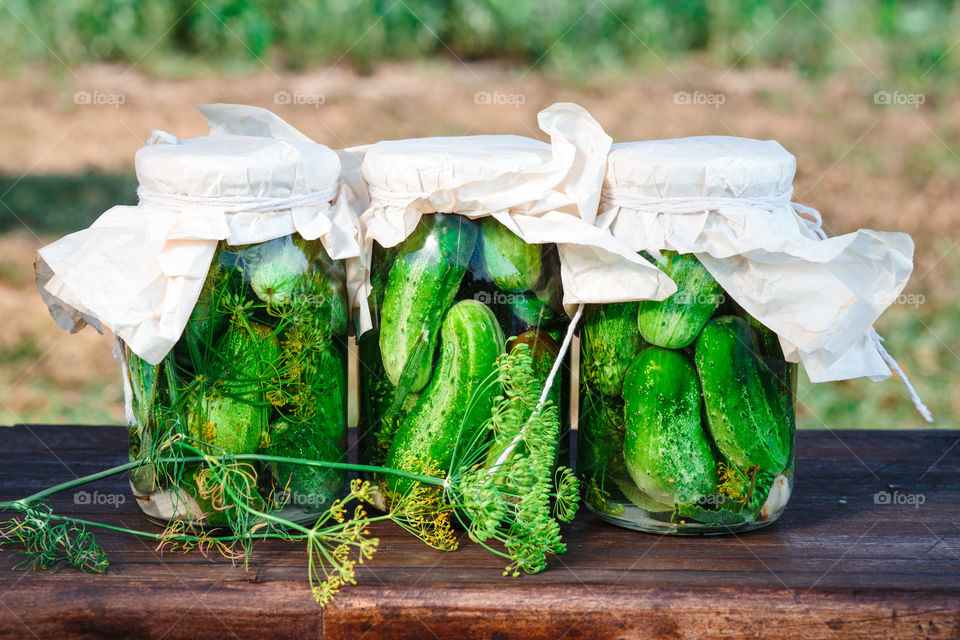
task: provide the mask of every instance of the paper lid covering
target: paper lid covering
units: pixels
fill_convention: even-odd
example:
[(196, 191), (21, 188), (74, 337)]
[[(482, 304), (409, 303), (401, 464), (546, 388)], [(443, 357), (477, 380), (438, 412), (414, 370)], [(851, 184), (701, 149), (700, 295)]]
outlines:
[[(493, 217), (529, 244), (555, 243), (558, 247), (565, 306), (596, 300), (599, 280), (612, 279), (614, 294), (629, 295), (629, 291), (652, 289), (666, 295), (676, 290), (669, 278), (594, 224), (611, 140), (592, 116), (577, 104), (557, 103), (538, 113), (539, 128), (550, 136), (550, 143), (513, 135), (489, 135), (385, 141), (344, 151), (362, 159), (361, 172), (369, 189), (370, 203), (361, 217), (366, 255), (370, 256), (374, 240), (385, 247), (395, 246), (412, 233), (424, 213), (456, 213), (470, 218)], [(365, 331), (370, 325), (361, 325), (358, 330)]]
[(614, 190), (664, 198), (689, 196), (728, 197), (734, 198), (777, 195), (791, 192), (797, 160), (776, 141), (723, 136), (700, 136), (675, 139), (613, 144), (608, 156), (604, 187), (606, 191)]
[(367, 148), (361, 168), (363, 178), (372, 190), (402, 193), (420, 192), (427, 193), (440, 189), (451, 189), (475, 181), (488, 181), (507, 173), (522, 171), (546, 163), (551, 157), (551, 148), (549, 144), (526, 137), (511, 135), (478, 135), (457, 137), (435, 137), (377, 142)]
[(331, 193), (330, 200), (334, 197), (340, 174), (340, 160), (334, 151), (320, 144), (243, 135), (210, 135), (179, 141), (174, 144), (150, 144), (137, 151), (135, 160), (136, 174), (141, 187), (163, 193), (206, 198), (239, 197), (247, 196), (277, 198), (317, 191)]
[(312, 142), (267, 110), (239, 105), (203, 105), (201, 109), (210, 122), (212, 135), (181, 141), (164, 132), (155, 132), (136, 158), (140, 202), (136, 207), (118, 206), (107, 211), (88, 228), (69, 235), (41, 249), (36, 264), (38, 290), (60, 326), (75, 332), (87, 324), (108, 327), (135, 353), (154, 365), (161, 361), (182, 335), (220, 240), (236, 245), (263, 242), (295, 233), (308, 240), (319, 239), (332, 259), (347, 259), (347, 288), (352, 300), (363, 314), (366, 300), (357, 298), (363, 279), (362, 268), (348, 261), (361, 259), (361, 239), (355, 200), (350, 189), (339, 184), (340, 166), (339, 156), (327, 147)]

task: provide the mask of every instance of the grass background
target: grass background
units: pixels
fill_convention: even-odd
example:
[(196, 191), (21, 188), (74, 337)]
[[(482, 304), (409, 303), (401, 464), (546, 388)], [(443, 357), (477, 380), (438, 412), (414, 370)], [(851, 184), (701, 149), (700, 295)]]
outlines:
[(960, 34), (960, 15), (948, 0), (879, 0), (852, 2), (820, 0), (696, 0), (681, 2), (654, 0), (264, 0), (9, 0), (4, 5), (9, 18), (0, 22), (0, 59), (10, 67), (38, 61), (72, 65), (105, 61), (135, 64), (157, 74), (176, 75), (256, 69), (261, 65), (298, 70), (338, 62), (366, 71), (379, 62), (451, 55), (467, 61), (495, 59), (562, 72), (569, 77), (587, 78), (598, 68), (632, 73), (664, 60), (674, 60), (698, 51), (719, 67), (787, 64), (809, 74), (826, 74), (852, 68), (865, 61), (904, 77), (956, 77), (957, 57), (949, 55)]
[[(922, 0), (728, 2), (455, 0), (269, 1), (7, 0), (0, 7), (0, 330), (0, 424), (19, 422), (119, 423), (122, 419), (118, 367), (109, 355), (111, 341), (88, 329), (72, 337), (55, 327), (33, 287), (32, 262), (38, 246), (86, 225), (110, 205), (136, 202), (132, 155), (155, 127), (186, 137), (206, 132), (191, 103), (210, 101), (244, 102), (269, 107), (320, 142), (336, 147), (394, 137), (504, 132), (540, 137), (534, 114), (554, 101), (570, 100), (587, 106), (617, 141), (714, 133), (778, 139), (798, 157), (797, 194), (804, 203), (820, 208), (833, 235), (864, 227), (910, 232), (917, 244), (915, 274), (901, 300), (876, 325), (938, 419), (937, 427), (951, 427), (960, 405), (960, 254), (956, 204), (960, 199), (960, 96), (960, 12), (953, 2)], [(899, 383), (858, 380), (813, 386), (804, 380), (800, 387), (801, 428), (924, 428)], [(78, 105), (71, 97), (78, 90), (124, 96), (121, 106)], [(676, 91), (723, 94), (721, 106), (675, 104)], [(279, 105), (273, 96), (279, 91), (299, 91), (324, 98), (320, 105)], [(478, 105), (478, 91), (522, 97), (520, 105)], [(921, 104), (881, 105), (873, 99), (877, 91), (920, 97)]]

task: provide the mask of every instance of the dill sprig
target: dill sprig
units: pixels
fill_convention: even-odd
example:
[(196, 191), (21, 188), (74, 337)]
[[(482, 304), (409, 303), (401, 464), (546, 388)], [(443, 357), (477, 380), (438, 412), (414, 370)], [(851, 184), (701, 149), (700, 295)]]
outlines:
[(444, 476), (434, 461), (406, 458), (403, 465), (409, 468), (421, 469), (423, 475), (436, 479), (433, 485), (420, 482), (408, 483), (403, 493), (399, 494), (390, 490), (387, 482), (380, 482), (378, 490), (384, 493), (393, 521), (431, 547), (443, 551), (452, 551), (458, 548), (458, 541), (452, 526), (454, 507), (447, 502), (448, 495), (444, 491)]
[[(353, 479), (348, 495), (343, 500), (337, 500), (307, 533), (309, 565), (309, 577), (312, 595), (320, 605), (326, 605), (344, 584), (355, 584), (355, 566), (372, 558), (379, 545), (379, 539), (370, 537), (369, 525), (376, 519), (368, 516), (363, 506), (363, 502), (369, 502), (373, 489), (368, 481)], [(352, 515), (348, 509), (348, 505), (353, 507)]]
[(86, 572), (105, 573), (109, 565), (105, 553), (83, 523), (69, 521), (56, 523), (50, 506), (44, 500), (23, 507), (22, 514), (0, 524), (0, 546), (15, 544), (23, 546), (23, 550), (13, 553), (22, 559), (14, 567), (21, 569), (48, 570), (56, 571), (65, 566), (71, 566)]
[[(271, 538), (292, 541), (307, 541), (308, 579), (312, 595), (323, 606), (346, 584), (355, 584), (356, 567), (373, 557), (380, 541), (370, 535), (370, 524), (394, 518), (395, 513), (370, 517), (362, 504), (372, 500), (373, 489), (368, 481), (354, 480), (345, 496), (337, 500), (309, 527), (285, 519), (270, 507), (276, 507), (258, 494), (250, 462), (258, 461), (387, 472), (391, 469), (254, 454), (232, 456), (211, 454), (209, 446), (179, 434), (157, 448), (167, 454), (149, 461), (140, 459), (74, 480), (62, 483), (16, 501), (0, 503), (0, 511), (15, 511), (19, 514), (0, 524), (0, 546), (20, 546), (15, 554), (23, 558), (15, 567), (22, 569), (58, 569), (69, 565), (86, 572), (104, 573), (109, 565), (106, 556), (89, 529), (94, 527), (156, 540), (158, 551), (217, 553), (246, 567), (254, 541)], [(153, 465), (163, 472), (172, 469), (179, 473), (193, 465), (200, 465), (197, 493), (215, 510), (225, 514), (228, 527), (202, 528), (203, 522), (190, 522), (180, 519), (171, 520), (161, 533), (131, 529), (59, 515), (53, 512), (45, 500), (48, 496), (128, 471), (134, 471), (146, 465)], [(433, 478), (397, 472), (419, 482), (431, 482)], [(399, 501), (397, 511), (406, 511), (406, 501)]]
[(548, 400), (542, 399), (543, 385), (534, 375), (532, 360), (527, 344), (518, 344), (510, 353), (501, 355), (497, 362), (495, 381), (504, 391), (494, 399), (493, 410), (486, 429), (472, 441), (459, 446), (443, 485), (443, 505), (412, 500), (425, 515), (433, 511), (439, 519), (452, 511), (466, 529), (470, 539), (509, 561), (503, 574), (517, 576), (521, 571), (535, 573), (545, 569), (547, 555), (565, 553), (559, 523), (573, 520), (579, 501), (578, 481), (568, 467), (555, 468), (559, 443), (560, 422), (557, 408)]

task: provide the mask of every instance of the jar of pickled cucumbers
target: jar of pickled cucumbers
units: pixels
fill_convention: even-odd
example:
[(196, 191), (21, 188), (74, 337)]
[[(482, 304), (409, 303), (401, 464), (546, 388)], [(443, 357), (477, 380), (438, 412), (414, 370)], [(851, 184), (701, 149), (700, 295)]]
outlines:
[[(775, 335), (727, 296), (693, 255), (665, 253), (657, 263), (677, 281), (679, 291), (665, 300), (589, 305), (582, 324), (580, 402), (577, 468), (584, 490), (584, 503), (599, 516), (617, 524), (646, 531), (674, 533), (717, 533), (753, 529), (778, 518), (792, 487), (795, 420), (796, 364), (786, 363)], [(703, 302), (687, 302), (702, 294)], [(704, 287), (701, 294), (689, 290)]]
[(605, 295), (586, 307), (581, 328), (580, 399), (577, 468), (587, 506), (606, 521), (643, 531), (685, 534), (728, 533), (756, 528), (776, 521), (785, 508), (793, 486), (797, 365), (802, 364), (812, 383), (861, 377), (881, 380), (898, 371), (922, 416), (930, 416), (871, 325), (904, 287), (912, 269), (912, 243), (906, 234), (864, 230), (828, 238), (818, 211), (792, 201), (796, 159), (776, 142), (717, 136), (613, 144), (608, 157), (596, 226), (648, 261), (624, 279), (612, 264), (594, 282)]
[(769, 282), (729, 268), (731, 263), (747, 261), (736, 253), (737, 233), (745, 225), (764, 225), (763, 216), (787, 215), (802, 238), (815, 242), (789, 205), (794, 159), (776, 143), (723, 138), (696, 138), (612, 146), (599, 216), (615, 237), (639, 252), (676, 286), (659, 290), (658, 298), (586, 306), (581, 329), (580, 397), (577, 468), (587, 507), (602, 518), (628, 528), (661, 533), (725, 533), (752, 529), (777, 520), (786, 505), (793, 481), (797, 365), (786, 361), (777, 332), (739, 303), (744, 300), (752, 311), (763, 311), (757, 300)]
[[(550, 144), (515, 136), (476, 136), (380, 142), (366, 149), (361, 169), (372, 201), (361, 219), (366, 237), (372, 241), (369, 302), (373, 328), (359, 336), (361, 412), (359, 429), (361, 460), (376, 465), (430, 473), (445, 473), (455, 454), (477, 439), (489, 437), (492, 400), (500, 393), (496, 379), (497, 357), (524, 345), (532, 357), (534, 385), (541, 390), (556, 362), (569, 322), (562, 303), (561, 265), (557, 247), (540, 228), (525, 225), (529, 206), (553, 193), (533, 180), (553, 158)], [(568, 408), (569, 366), (561, 365), (547, 394), (559, 411), (562, 426), (557, 464), (568, 465)]]
[[(75, 330), (88, 322), (115, 331), (124, 372), (131, 460), (146, 461), (131, 471), (130, 482), (141, 510), (156, 521), (179, 520), (212, 527), (230, 524), (217, 498), (223, 488), (198, 459), (204, 455), (229, 456), (231, 468), (239, 471), (250, 502), (298, 523), (313, 520), (343, 493), (344, 471), (262, 459), (264, 455), (339, 463), (346, 452), (348, 302), (344, 258), (360, 256), (359, 221), (342, 209), (335, 213), (340, 184), (340, 161), (332, 149), (310, 142), (243, 135), (214, 135), (182, 141), (157, 131), (136, 158), (140, 202), (137, 207), (114, 207), (89, 228), (42, 249), (38, 269), (43, 293), (60, 324)], [(193, 453), (193, 462), (166, 465), (160, 460), (174, 451)]]
[[(127, 366), (135, 419), (130, 431), (130, 459), (152, 455), (171, 437), (180, 432), (204, 452), (232, 455), (261, 454), (335, 462), (342, 461), (346, 445), (347, 304), (343, 263), (332, 260), (318, 240), (308, 241), (296, 233), (263, 242), (238, 246), (220, 243), (182, 336), (161, 362), (153, 366), (126, 347)], [(286, 464), (253, 462), (242, 463), (268, 504), (272, 503), (289, 521), (307, 520), (326, 509), (342, 492), (346, 478), (342, 471)], [(131, 484), (141, 509), (158, 519), (182, 518), (210, 525), (222, 524), (208, 494), (208, 470), (199, 463), (185, 472), (181, 485), (169, 487), (150, 464), (131, 472)]]
[[(406, 457), (420, 456), (445, 469), (459, 439), (474, 438), (490, 417), (490, 405), (498, 389), (491, 383), (498, 355), (525, 343), (532, 356), (536, 376), (544, 383), (556, 359), (567, 321), (562, 307), (556, 247), (548, 245), (527, 244), (492, 217), (475, 220), (449, 212), (423, 215), (413, 233), (393, 248), (375, 247), (371, 267), (371, 310), (375, 328), (359, 338), (362, 409), (361, 427), (363, 459), (373, 465), (404, 466)], [(565, 426), (569, 381), (566, 366), (550, 393)]]

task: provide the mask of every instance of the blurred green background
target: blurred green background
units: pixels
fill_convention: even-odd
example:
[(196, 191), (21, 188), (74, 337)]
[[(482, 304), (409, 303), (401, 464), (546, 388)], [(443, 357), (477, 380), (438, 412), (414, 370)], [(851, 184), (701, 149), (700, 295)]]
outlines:
[[(797, 195), (823, 211), (827, 227), (834, 235), (865, 227), (910, 232), (917, 244), (915, 275), (901, 299), (876, 325), (938, 419), (936, 427), (951, 427), (960, 405), (960, 255), (956, 203), (960, 198), (960, 96), (960, 8), (942, 0), (671, 2), (653, 0), (533, 1), (520, 0), (244, 1), (206, 0), (6, 0), (0, 7), (0, 270), (0, 422), (121, 422), (119, 371), (109, 356), (111, 342), (88, 330), (71, 337), (54, 326), (32, 285), (34, 250), (58, 236), (86, 226), (110, 205), (136, 202), (131, 157), (153, 128), (165, 128), (185, 137), (205, 132), (190, 104), (209, 101), (246, 102), (271, 108), (320, 142), (339, 147), (393, 137), (502, 131), (537, 136), (535, 112), (557, 100), (580, 102), (619, 140), (715, 133), (777, 139), (798, 156)], [(854, 381), (800, 387), (802, 428), (924, 428), (898, 381)], [(678, 91), (723, 94), (720, 106), (677, 104)], [(481, 104), (477, 92), (521, 97), (519, 104)], [(277, 103), (277, 91), (321, 98), (292, 104)], [(77, 91), (108, 97), (102, 104), (77, 102)]]
[(677, 59), (696, 51), (722, 67), (787, 64), (809, 74), (826, 74), (851, 67), (852, 42), (875, 64), (904, 77), (955, 77), (958, 59), (948, 56), (960, 35), (960, 17), (952, 2), (943, 0), (847, 2), (773, 0), (671, 2), (666, 0), (449, 0), (291, 0), (240, 1), (230, 0), (6, 0), (7, 19), (0, 22), (0, 55), (7, 68), (29, 62), (54, 60), (70, 65), (105, 61), (134, 64), (164, 76), (255, 69), (262, 63), (293, 70), (346, 61), (363, 70), (383, 61), (454, 55), (467, 61), (494, 59), (559, 71), (572, 78), (589, 76), (597, 67), (634, 73), (657, 61)]

